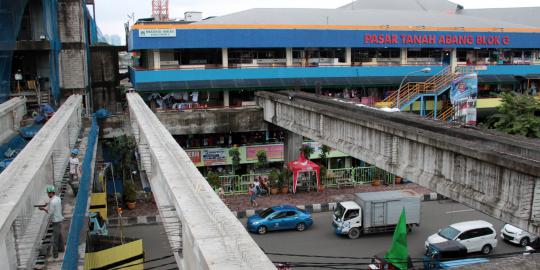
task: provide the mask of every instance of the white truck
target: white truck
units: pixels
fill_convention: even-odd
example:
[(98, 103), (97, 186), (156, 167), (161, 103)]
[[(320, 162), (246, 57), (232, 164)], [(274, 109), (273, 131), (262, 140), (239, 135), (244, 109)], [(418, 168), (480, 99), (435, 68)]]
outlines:
[(333, 220), (332, 225), (337, 235), (346, 235), (351, 239), (357, 239), (360, 235), (369, 233), (393, 231), (399, 219), (402, 209), (405, 208), (407, 225), (409, 232), (414, 224), (419, 227), (421, 210), (421, 203), (420, 196), (415, 192), (411, 190), (400, 190), (398, 191), (392, 191), (356, 193), (354, 201), (338, 202), (334, 211)]

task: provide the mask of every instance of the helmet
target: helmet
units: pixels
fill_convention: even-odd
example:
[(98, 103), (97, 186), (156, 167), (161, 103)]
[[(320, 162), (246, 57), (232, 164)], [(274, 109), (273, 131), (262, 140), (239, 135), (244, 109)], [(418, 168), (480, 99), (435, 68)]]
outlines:
[(55, 187), (52, 185), (47, 185), (46, 190), (47, 193), (55, 193)]
[(72, 155), (78, 155), (79, 154), (79, 150), (77, 149), (73, 149), (71, 152)]

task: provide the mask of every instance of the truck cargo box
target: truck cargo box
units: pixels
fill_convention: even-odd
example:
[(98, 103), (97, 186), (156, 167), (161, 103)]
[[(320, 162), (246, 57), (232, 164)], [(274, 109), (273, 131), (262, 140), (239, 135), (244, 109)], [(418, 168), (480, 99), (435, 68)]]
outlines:
[(356, 193), (355, 200), (363, 210), (363, 225), (365, 229), (372, 227), (380, 227), (397, 225), (403, 206), (405, 208), (407, 224), (414, 224), (418, 225), (420, 222), (420, 203), (421, 205), (420, 195), (411, 190), (400, 190), (396, 191), (369, 192), (365, 193)]

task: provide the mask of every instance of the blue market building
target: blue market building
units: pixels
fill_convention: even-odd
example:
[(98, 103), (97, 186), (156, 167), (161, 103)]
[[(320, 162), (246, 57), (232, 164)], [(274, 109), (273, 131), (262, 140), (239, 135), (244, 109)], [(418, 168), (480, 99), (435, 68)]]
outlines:
[[(454, 70), (459, 66), (473, 66), (479, 78), (479, 97), (493, 97), (501, 91), (533, 92), (540, 84), (540, 16), (540, 7), (496, 9), (469, 9), (445, 0), (383, 0), (377, 1), (359, 0), (345, 6), (333, 9), (254, 9), (188, 23), (175, 21), (158, 22), (154, 21), (137, 22), (129, 32), (129, 48), (139, 59), (130, 70), (130, 77), (136, 91), (144, 93), (159, 93), (202, 92), (211, 106), (238, 106), (252, 99), (252, 90), (269, 89), (273, 90), (296, 89), (327, 92), (342, 96), (343, 90), (353, 92), (357, 98), (367, 97), (382, 100), (387, 93), (395, 90), (406, 75), (408, 81), (423, 81), (447, 68)], [(478, 106), (496, 106), (495, 101)], [(429, 72), (417, 72), (428, 67)]]

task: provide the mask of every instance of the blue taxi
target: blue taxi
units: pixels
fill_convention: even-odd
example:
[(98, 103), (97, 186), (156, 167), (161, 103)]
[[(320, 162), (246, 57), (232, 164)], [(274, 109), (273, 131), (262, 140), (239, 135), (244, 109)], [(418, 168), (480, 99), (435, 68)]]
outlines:
[(248, 231), (260, 234), (265, 234), (269, 231), (286, 230), (296, 229), (298, 231), (303, 231), (308, 228), (314, 223), (311, 215), (301, 210), (294, 206), (288, 205), (281, 205), (279, 206), (274, 206), (266, 209), (259, 213), (248, 218), (247, 223), (247, 227)]

